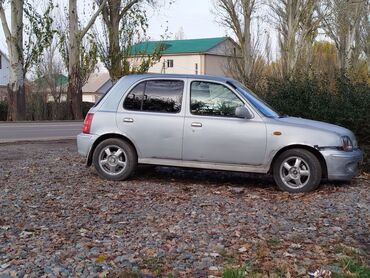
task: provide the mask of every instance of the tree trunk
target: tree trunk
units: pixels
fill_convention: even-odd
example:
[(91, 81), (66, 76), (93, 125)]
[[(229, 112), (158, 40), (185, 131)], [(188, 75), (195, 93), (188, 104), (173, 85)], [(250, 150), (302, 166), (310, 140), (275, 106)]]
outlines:
[(338, 67), (340, 71), (345, 70), (345, 50), (343, 44), (341, 44), (337, 50), (338, 56)]
[(11, 89), (9, 85), (8, 84), (7, 94), (8, 92), (7, 101), (8, 106), (7, 115), (7, 121), (16, 121), (17, 119), (17, 96), (16, 92)]
[[(368, 16), (367, 15), (365, 26), (365, 41), (364, 43), (365, 53), (367, 57), (367, 63), (368, 75), (370, 78), (370, 17)], [(370, 3), (367, 4), (367, 9), (365, 9), (369, 12), (365, 14), (367, 14), (370, 13)]]
[(73, 67), (70, 69), (69, 80), (68, 88), (67, 101), (68, 105), (67, 109), (68, 113), (68, 119), (71, 120), (77, 120), (82, 119), (82, 89), (80, 85), (79, 77), (79, 73), (78, 72), (77, 67)]
[(69, 50), (68, 48), (69, 59), (68, 70), (69, 74), (67, 98), (67, 107), (68, 119), (75, 120), (82, 119), (82, 89), (80, 84), (79, 71), (80, 62), (79, 59), (80, 56), (78, 19), (77, 12), (77, 0), (69, 0)]
[(299, 23), (300, 17), (299, 19), (300, 9), (300, 2), (296, 0), (288, 0), (287, 3), (287, 34), (285, 47), (286, 55), (286, 63), (285, 76), (290, 77), (292, 76), (294, 72), (296, 67), (297, 55), (297, 46), (296, 35), (298, 31)]
[[(8, 107), (7, 120), (10, 121), (14, 121), (25, 120), (25, 89), (24, 85), (22, 86), (18, 86), (19, 82), (16, 82), (13, 87), (11, 84), (8, 85)], [(18, 89), (14, 90), (12, 88), (17, 87), (17, 88)]]
[(0, 6), (0, 15), (3, 28), (9, 53), (10, 67), (10, 72), (8, 88), (8, 107), (7, 120), (11, 121), (24, 120), (26, 112), (25, 109), (25, 100), (24, 71), (23, 42), (23, 10), (24, 0), (11, 0), (11, 25), (9, 29), (2, 3)]
[(109, 30), (109, 36), (110, 40), (109, 45), (109, 55), (111, 58), (111, 63), (112, 61), (110, 72), (109, 72), (113, 83), (116, 83), (122, 76), (122, 65), (121, 61), (122, 59), (121, 54), (120, 56), (121, 51), (119, 43), (119, 22), (117, 22), (117, 24), (112, 25), (110, 29)]
[[(120, 15), (121, 10), (120, 7), (121, 4), (120, 1), (110, 0), (106, 6), (106, 11), (103, 10), (103, 17), (104, 21), (107, 26), (108, 32), (109, 45), (108, 52), (109, 58), (111, 62), (111, 68), (108, 70), (113, 83), (116, 83), (122, 76), (122, 58), (120, 46), (119, 42), (120, 38), (119, 28), (120, 20), (121, 20)], [(107, 13), (109, 13), (109, 18), (107, 17)], [(107, 10), (109, 5), (109, 11)]]
[(72, 119), (75, 120), (82, 119), (82, 86), (83, 86), (80, 57), (81, 57), (80, 48), (81, 42), (83, 38), (89, 30), (102, 10), (107, 1), (108, 0), (102, 0), (102, 1), (98, 9), (93, 15), (90, 19), (86, 26), (82, 29), (79, 28), (78, 14), (77, 5), (77, 0), (69, 0), (69, 32), (68, 55), (68, 63), (69, 80), (67, 96), (67, 107), (68, 119)]
[(252, 70), (253, 62), (253, 56), (251, 37), (251, 15), (253, 7), (251, 7), (251, 1), (248, 0), (243, 2), (244, 8), (243, 6), (244, 22), (244, 46), (243, 50), (244, 70), (245, 78), (246, 80), (250, 79)]
[(226, 26), (226, 27), (232, 31), (236, 38), (237, 47), (237, 51), (234, 51), (233, 56), (228, 61), (228, 70), (232, 73), (233, 77), (252, 87), (254, 85), (251, 79), (252, 79), (254, 63), (256, 57), (252, 42), (251, 27), (252, 15), (255, 10), (256, 0), (239, 0), (235, 1), (225, 0), (218, 0), (216, 3), (219, 18), (219, 22)]
[(23, 55), (20, 56), (17, 49), (18, 45), (13, 45), (11, 42), (10, 51), (10, 72), (8, 88), (8, 109), (7, 120), (10, 121), (25, 120), (25, 91), (24, 84), (23, 61)]

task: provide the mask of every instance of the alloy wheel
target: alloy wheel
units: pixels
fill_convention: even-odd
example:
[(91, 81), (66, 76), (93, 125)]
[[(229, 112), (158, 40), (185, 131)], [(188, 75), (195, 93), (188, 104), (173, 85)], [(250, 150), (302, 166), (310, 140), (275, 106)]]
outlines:
[(308, 182), (310, 178), (310, 169), (308, 164), (303, 158), (295, 156), (286, 158), (281, 164), (280, 169), (280, 175), (281, 179), (286, 186), (292, 189), (296, 189), (303, 188)]
[(127, 156), (124, 150), (120, 147), (116, 145), (109, 145), (104, 148), (101, 151), (99, 155), (99, 159), (98, 160), (100, 168), (106, 173), (110, 175), (118, 175), (122, 173), (125, 169), (127, 165)]

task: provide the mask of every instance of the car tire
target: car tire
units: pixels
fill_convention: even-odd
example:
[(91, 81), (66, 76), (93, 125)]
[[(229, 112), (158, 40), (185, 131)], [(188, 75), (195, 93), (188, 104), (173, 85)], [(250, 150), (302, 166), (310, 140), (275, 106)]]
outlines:
[(138, 160), (136, 152), (133, 146), (129, 143), (123, 140), (115, 138), (103, 140), (95, 149), (93, 155), (93, 164), (99, 175), (100, 176), (108, 180), (125, 180), (129, 178), (133, 173), (137, 167), (137, 162)]
[(273, 168), (273, 173), (274, 179), (280, 190), (295, 193), (309, 192), (315, 190), (319, 186), (322, 176), (322, 170), (321, 165), (317, 157), (309, 151), (304, 149), (291, 149), (281, 153), (274, 163)]

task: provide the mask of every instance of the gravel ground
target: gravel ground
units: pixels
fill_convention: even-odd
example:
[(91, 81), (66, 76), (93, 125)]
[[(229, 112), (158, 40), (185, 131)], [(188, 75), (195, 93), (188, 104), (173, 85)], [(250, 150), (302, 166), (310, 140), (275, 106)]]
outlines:
[(140, 167), (136, 174), (131, 180), (123, 182), (111, 182), (100, 179), (93, 168), (85, 168), (83, 159), (77, 156), (75, 142), (68, 141), (61, 142), (5, 144), (0, 145), (0, 275), (26, 277), (96, 277), (128, 270), (137, 270), (156, 276), (171, 274), (175, 277), (206, 277), (211, 274), (217, 276), (226, 267), (248, 265), (271, 277), (272, 273), (284, 274), (288, 277), (307, 277), (307, 272), (323, 266), (333, 267), (344, 250), (353, 250), (367, 265), (370, 260), (370, 177), (364, 174), (349, 184), (325, 184), (315, 192), (307, 194), (290, 194), (277, 191), (270, 177), (233, 173), (160, 167)]

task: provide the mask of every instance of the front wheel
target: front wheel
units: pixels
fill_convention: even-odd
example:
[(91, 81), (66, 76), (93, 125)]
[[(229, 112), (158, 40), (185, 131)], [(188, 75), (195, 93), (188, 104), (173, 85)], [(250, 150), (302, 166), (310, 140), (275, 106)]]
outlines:
[(322, 175), (322, 171), (320, 162), (314, 154), (304, 149), (291, 149), (284, 152), (278, 157), (273, 166), (273, 173), (274, 179), (280, 189), (284, 191), (293, 192), (291, 193), (307, 192), (315, 190), (319, 186)]
[(94, 150), (93, 157), (93, 163), (99, 175), (104, 178), (110, 180), (124, 180), (131, 176), (135, 170), (137, 166), (137, 157), (135, 149), (128, 143), (122, 140), (113, 138), (102, 141)]

